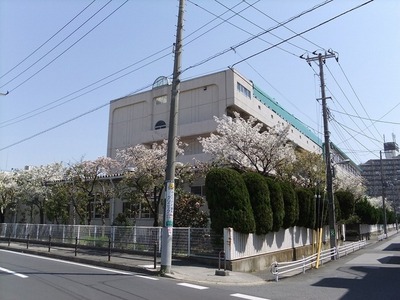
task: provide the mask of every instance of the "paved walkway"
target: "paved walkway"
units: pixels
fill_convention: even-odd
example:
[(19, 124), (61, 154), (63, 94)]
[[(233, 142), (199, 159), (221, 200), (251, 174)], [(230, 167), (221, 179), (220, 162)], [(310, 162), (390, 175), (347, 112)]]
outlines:
[[(156, 268), (154, 268), (154, 258), (151, 256), (144, 256), (121, 253), (113, 253), (109, 262), (107, 252), (102, 253), (96, 250), (79, 249), (76, 257), (73, 248), (52, 247), (49, 253), (47, 246), (35, 245), (31, 244), (27, 250), (26, 244), (12, 242), (9, 247), (7, 241), (0, 241), (0, 249), (15, 251), (51, 257), (66, 260), (135, 272), (150, 274), (156, 276), (158, 275), (160, 266), (160, 257), (157, 258)], [(192, 261), (184, 259), (172, 259), (171, 274), (167, 274), (166, 276), (180, 280), (199, 283), (237, 285), (253, 285), (264, 284), (268, 282), (273, 282), (274, 278), (269, 269), (257, 273), (229, 272), (229, 276), (222, 276), (216, 275), (216, 268), (194, 263)], [(338, 268), (342, 265), (349, 263), (350, 258), (352, 263), (369, 265), (374, 264), (391, 263), (396, 263), (400, 264), (400, 257), (396, 255), (400, 249), (400, 234), (393, 234), (388, 239), (381, 241), (371, 240), (366, 248), (358, 251), (336, 261), (326, 264), (318, 270), (312, 270), (311, 273), (320, 273), (329, 272), (329, 268)], [(302, 275), (295, 276), (301, 279)], [(391, 249), (396, 252), (387, 251)]]

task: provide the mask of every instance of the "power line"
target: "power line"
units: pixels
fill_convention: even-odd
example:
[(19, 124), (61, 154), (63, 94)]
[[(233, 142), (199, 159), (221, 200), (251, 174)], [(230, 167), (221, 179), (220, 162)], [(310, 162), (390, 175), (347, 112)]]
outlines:
[[(170, 45), (136, 62), (115, 72), (80, 89), (47, 104), (31, 111), (18, 116), (0, 123), (1, 124), (9, 123), (5, 125), (0, 126), (0, 128), (8, 126), (20, 122), (48, 111), (61, 105), (76, 99), (88, 93), (86, 92), (69, 100), (63, 102), (59, 104), (45, 110), (32, 115), (31, 114), (67, 98), (88, 88), (98, 83), (118, 74), (122, 72), (163, 52), (170, 49)], [(89, 90), (93, 91), (110, 83), (118, 79), (128, 75), (136, 71), (169, 55), (168, 54), (153, 60), (145, 65), (118, 77), (119, 78), (106, 82), (108, 83), (103, 84), (96, 88)], [(215, 18), (211, 21), (197, 29), (193, 32), (186, 37), (188, 37), (192, 35), (197, 32), (204, 27), (220, 17), (221, 15)], [(203, 35), (201, 35), (188, 42), (189, 44)], [(225, 22), (222, 22), (212, 28), (213, 29)], [(210, 30), (206, 31), (209, 32)]]
[(259, 55), (286, 42), (294, 38), (302, 35), (315, 29), (332, 21), (350, 12), (362, 7), (363, 6), (375, 0), (369, 0), (369, 1), (357, 6), (331, 18), (308, 29), (294, 35), (286, 39), (285, 39), (278, 43), (270, 47), (255, 53), (235, 63), (230, 67), (232, 67), (245, 61), (249, 59)]
[[(0, 128), (6, 127), (25, 120), (43, 113), (60, 106), (66, 103), (70, 102), (87, 94), (98, 89), (107, 85), (128, 75), (141, 69), (155, 62), (164, 58), (170, 54), (168, 54), (153, 60), (135, 69), (121, 75), (98, 86), (68, 100), (64, 101), (45, 110), (35, 113), (37, 114), (29, 115), (41, 109), (49, 106), (69, 97), (101, 82), (121, 72), (122, 70), (114, 73), (80, 89), (61, 98), (57, 100), (43, 106), (28, 113), (26, 113), (17, 117), (1, 123), (0, 124), (8, 123), (8, 124), (0, 126)], [(145, 88), (140, 88), (142, 89), (136, 90), (136, 92), (143, 89)], [(146, 86), (147, 87), (151, 86), (151, 84)], [(122, 69), (126, 71), (126, 68)], [(27, 117), (20, 119), (25, 116)]]
[[(342, 93), (354, 111), (358, 114), (357, 111), (345, 93), (342, 88), (339, 84), (335, 77), (330, 70), (328, 66), (327, 67), (327, 68), (332, 77)], [(374, 139), (377, 139), (363, 120), (361, 120), (366, 129), (367, 129)], [(363, 131), (363, 129), (361, 129), (358, 123), (353, 119), (351, 119), (351, 120), (360, 131)], [(337, 102), (344, 111), (345, 111), (344, 107), (341, 105), (339, 101), (337, 101)]]
[[(253, 7), (253, 8), (271, 20), (278, 24), (282, 24), (281, 23), (264, 12), (254, 6)], [(321, 49), (325, 50), (324, 48), (316, 44), (310, 40), (302, 36), (300, 36), (303, 40), (307, 41), (317, 47)], [(321, 3), (321, 6), (319, 4), (318, 7), (320, 7), (331, 2), (334, 0), (326, 0), (325, 2)], [(294, 31), (285, 25), (281, 25), (285, 28), (291, 32), (296, 34), (297, 32)], [(290, 43), (288, 43), (296, 47), (305, 51), (308, 51), (294, 44)], [(242, 0), (246, 3), (248, 2), (246, 0)], [(279, 39), (283, 39), (279, 37), (278, 37)], [(273, 36), (275, 36), (277, 37), (276, 35)]]
[[(186, 0), (190, 3), (201, 9), (214, 16), (214, 19), (199, 28), (190, 34), (185, 38), (182, 38), (184, 42), (188, 37), (192, 35), (201, 29), (212, 23), (214, 21), (218, 19), (220, 19), (223, 21), (216, 25), (200, 35), (190, 41), (186, 42), (185, 44), (187, 45), (191, 43), (195, 40), (208, 33), (224, 23), (228, 23), (236, 27), (237, 28), (241, 29), (232, 23), (227, 21), (234, 17), (247, 9), (252, 5), (254, 5), (254, 3), (249, 5), (233, 15), (226, 19), (223, 19), (222, 16), (234, 8), (235, 8), (240, 5), (240, 3), (236, 4), (232, 8), (228, 8), (225, 12), (219, 15), (217, 15), (213, 13), (207, 9), (201, 6), (200, 5), (189, 0)], [(262, 0), (258, 0), (256, 3)]]
[[(259, 29), (263, 29), (263, 27), (259, 25), (239, 14), (238, 16), (251, 24), (259, 28)], [(249, 34), (249, 35), (254, 36), (254, 34), (230, 22), (228, 22), (228, 23), (242, 31)], [(298, 56), (297, 55), (287, 50), (280, 47), (277, 47), (277, 48), (294, 56)], [(225, 5), (217, 0), (215, 0), (217, 3), (235, 13), (232, 9), (229, 8)], [(270, 34), (277, 38), (282, 40), (283, 39), (276, 35), (271, 32), (268, 33)], [(267, 41), (264, 39), (260, 37), (259, 38), (259, 39), (271, 45), (272, 45), (272, 43)], [(303, 50), (305, 50), (291, 43), (288, 44), (290, 44), (293, 46)], [(255, 3), (250, 6), (254, 8)], [(208, 12), (212, 14), (214, 13), (210, 12)], [(278, 24), (280, 23), (278, 22), (277, 22)], [(332, 1), (334, 0), (330, 0)]]
[(8, 74), (23, 63), (44, 46), (57, 35), (65, 28), (70, 24), (78, 17), (88, 8), (97, 0), (93, 0), (92, 2), (83, 9), (69, 21), (63, 26), (55, 33), (43, 43), (38, 47), (30, 54), (21, 61), (7, 72), (0, 76), (0, 79), (7, 75)]
[[(24, 117), (49, 106), (62, 100), (67, 98), (72, 95), (90, 87), (121, 72), (133, 66), (154, 56), (161, 53), (170, 48), (169, 46), (143, 59), (120, 70), (97, 81), (66, 96), (60, 98), (50, 103), (36, 109), (27, 113), (23, 114), (19, 116), (0, 123), (1, 124), (10, 123), (0, 127), (5, 127), (14, 124), (45, 112), (51, 110), (49, 109), (45, 110), (28, 117)], [(86, 93), (80, 95), (69, 100), (65, 101), (60, 104), (53, 107), (54, 108), (71, 101), (83, 95), (88, 94)], [(284, 22), (285, 24), (299, 17), (301, 14), (291, 18), (288, 21)], [(118, 77), (117, 79), (121, 78), (137, 70), (126, 73)], [(191, 36), (205, 26), (201, 26), (201, 27), (187, 36)], [(318, 6), (302, 13), (304, 14), (320, 6)], [(188, 43), (192, 42), (200, 37), (201, 35), (194, 39), (188, 42)], [(116, 79), (113, 80), (100, 86), (101, 87), (107, 84), (116, 80)], [(224, 21), (215, 26), (211, 29), (213, 29), (226, 21)], [(213, 20), (219, 19), (222, 14), (220, 16), (216, 16)], [(166, 57), (168, 55), (163, 55), (160, 59)], [(190, 2), (199, 7), (196, 3)], [(151, 61), (153, 62), (157, 61), (158, 59)], [(239, 13), (245, 10), (246, 8), (239, 12)], [(90, 90), (92, 91), (97, 88)]]
[(369, 117), (368, 118), (359, 116), (360, 115), (353, 115), (346, 112), (342, 112), (337, 110), (331, 110), (337, 113), (349, 116), (355, 118), (357, 118), (370, 121), (374, 123), (372, 124), (379, 123), (389, 124), (396, 125), (400, 125), (400, 122), (388, 121), (383, 121), (380, 119), (373, 119)]
[[(247, 39), (240, 42), (239, 43), (217, 53), (197, 63), (188, 67), (182, 71), (182, 73), (192, 68), (198, 67), (199, 66), (210, 61), (231, 51), (235, 51), (236, 49), (265, 34), (282, 26), (291, 22), (312, 11), (318, 8), (320, 6), (315, 6), (301, 13), (296, 15), (281, 23), (261, 32)], [(275, 44), (263, 51), (264, 52), (278, 46), (288, 40), (292, 39), (294, 37), (287, 39), (277, 44)], [(235, 63), (235, 64), (230, 67), (232, 67), (238, 63)], [(298, 35), (303, 34), (302, 32)]]
[(34, 138), (38, 136), (48, 132), (64, 125), (82, 117), (98, 110), (109, 105), (109, 103), (107, 103), (88, 111), (63, 122), (49, 128), (45, 130), (39, 132), (33, 135), (18, 141), (2, 148), (0, 148), (0, 152), (7, 149), (24, 142)]
[[(348, 83), (357, 99), (359, 103), (363, 109), (366, 115), (371, 119), (362, 102), (358, 96), (353, 86), (348, 78), (348, 77), (344, 71), (344, 70), (341, 65), (340, 62), (337, 62), (340, 68)], [(376, 125), (373, 125), (375, 129), (378, 134), (379, 136), (380, 134), (375, 126)]]
[[(48, 63), (32, 75), (12, 89), (11, 88), (10, 92), (16, 89), (24, 84), (39, 73), (64, 54), (79, 42), (95, 29), (99, 26), (112, 15), (130, 0), (127, 0), (123, 3), (104, 18), (91, 29), (80, 38), (53, 59)], [(15, 79), (17, 77), (14, 77), (11, 81)], [(109, 4), (110, 2), (113, 0), (110, 0)], [(6, 83), (6, 84), (10, 82), (10, 81)], [(105, 4), (108, 5), (108, 4), (109, 3)]]

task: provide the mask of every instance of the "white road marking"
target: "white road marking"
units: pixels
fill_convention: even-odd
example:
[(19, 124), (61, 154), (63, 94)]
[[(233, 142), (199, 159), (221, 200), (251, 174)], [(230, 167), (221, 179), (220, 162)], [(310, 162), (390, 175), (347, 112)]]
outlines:
[(204, 290), (204, 289), (208, 289), (208, 287), (201, 286), (187, 283), (178, 283), (177, 285), (183, 286), (195, 289)]
[(270, 299), (264, 298), (262, 298), (248, 295), (237, 293), (235, 294), (231, 294), (230, 296), (244, 299), (253, 300), (268, 300)]
[(1, 271), (17, 276), (21, 278), (28, 278), (28, 276), (18, 273), (15, 272), (4, 268), (0, 267), (0, 271)]
[(19, 255), (37, 258), (40, 259), (54, 261), (67, 264), (73, 265), (80, 266), (93, 269), (110, 272), (118, 274), (127, 275), (133, 275), (133, 273), (116, 270), (105, 268), (84, 264), (57, 259), (46, 257), (39, 256), (25, 253), (23, 253), (0, 249), (0, 251), (14, 254)]
[(148, 276), (140, 275), (135, 275), (135, 277), (146, 278), (144, 279), (155, 280), (156, 281), (160, 279), (157, 278)]

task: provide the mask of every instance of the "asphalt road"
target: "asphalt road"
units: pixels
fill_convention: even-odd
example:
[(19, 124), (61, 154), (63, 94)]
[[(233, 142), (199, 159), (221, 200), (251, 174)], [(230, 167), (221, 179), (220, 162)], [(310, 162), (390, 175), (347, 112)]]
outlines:
[(85, 300), (94, 299), (99, 300), (134, 299), (153, 299), (174, 300), (181, 299), (202, 300), (206, 298), (211, 300), (216, 299), (242, 299), (263, 300), (267, 298), (259, 298), (238, 292), (221, 289), (215, 286), (199, 285), (191, 283), (187, 283), (167, 278), (163, 278), (97, 267), (15, 252), (0, 250), (0, 300), (19, 300), (23, 299), (36, 300), (54, 299), (59, 300)]

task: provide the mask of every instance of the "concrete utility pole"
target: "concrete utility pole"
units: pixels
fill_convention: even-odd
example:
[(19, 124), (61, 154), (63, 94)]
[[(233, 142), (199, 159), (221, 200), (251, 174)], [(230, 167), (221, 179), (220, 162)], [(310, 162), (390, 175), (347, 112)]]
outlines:
[[(326, 101), (324, 76), (323, 69), (323, 65), (327, 58), (334, 58), (338, 59), (336, 55), (333, 51), (329, 50), (328, 53), (323, 54), (314, 52), (312, 53), (317, 56), (311, 58), (307, 57), (306, 60), (311, 66), (311, 61), (318, 61), (320, 76), (322, 108), (324, 129), (324, 146), (326, 169), (326, 183), (327, 187), (328, 207), (329, 214), (330, 248), (337, 248), (336, 235), (336, 225), (335, 206), (333, 192), (332, 165), (330, 151), (330, 134), (328, 126), (328, 111)], [(335, 260), (336, 258), (333, 253), (330, 259)]]
[(386, 183), (384, 177), (383, 168), (382, 155), (382, 151), (380, 151), (380, 167), (382, 191), (382, 205), (384, 221), (384, 230), (385, 238), (387, 238), (387, 225), (386, 208), (385, 200), (386, 196)]
[(182, 41), (183, 26), (184, 0), (180, 0), (179, 5), (175, 51), (173, 77), (171, 96), (171, 101), (169, 127), (167, 157), (167, 163), (165, 187), (165, 192), (164, 219), (162, 231), (161, 260), (161, 274), (171, 273), (172, 251), (173, 223), (174, 206), (175, 178), (176, 148), (177, 128), (179, 103), (180, 83), (181, 63)]

